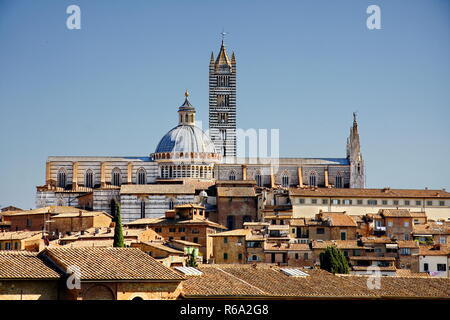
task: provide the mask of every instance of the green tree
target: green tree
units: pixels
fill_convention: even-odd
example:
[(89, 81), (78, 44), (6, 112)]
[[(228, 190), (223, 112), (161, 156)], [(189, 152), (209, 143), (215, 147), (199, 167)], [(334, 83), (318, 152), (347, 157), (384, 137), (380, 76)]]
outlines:
[(114, 230), (114, 238), (113, 247), (125, 247), (124, 240), (122, 225), (121, 218), (121, 209), (119, 204), (116, 204), (116, 214), (114, 218), (115, 225)]
[(197, 263), (198, 249), (194, 248), (188, 248), (186, 251), (188, 257), (186, 261), (186, 266), (189, 267), (197, 267), (198, 265)]
[(320, 254), (320, 268), (325, 270), (334, 274), (338, 273), (339, 274), (349, 274), (349, 266), (345, 257), (341, 251), (334, 246), (328, 246), (325, 251)]

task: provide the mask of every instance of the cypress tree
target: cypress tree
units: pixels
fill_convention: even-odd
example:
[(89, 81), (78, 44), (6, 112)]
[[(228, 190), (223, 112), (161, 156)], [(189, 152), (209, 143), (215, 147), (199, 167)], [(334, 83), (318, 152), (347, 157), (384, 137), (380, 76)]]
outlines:
[(342, 252), (334, 246), (328, 246), (325, 251), (320, 254), (320, 268), (325, 270), (334, 274), (338, 273), (341, 274), (349, 274), (349, 267), (346, 259)]
[(113, 247), (125, 247), (124, 240), (122, 225), (121, 218), (121, 209), (119, 204), (116, 204), (116, 214), (114, 218), (115, 225), (114, 230), (114, 238)]

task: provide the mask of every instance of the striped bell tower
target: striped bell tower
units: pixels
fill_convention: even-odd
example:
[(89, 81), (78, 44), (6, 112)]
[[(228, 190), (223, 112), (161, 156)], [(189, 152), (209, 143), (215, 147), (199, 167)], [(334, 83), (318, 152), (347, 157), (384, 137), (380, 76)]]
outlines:
[(226, 158), (232, 158), (236, 157), (236, 63), (234, 51), (230, 60), (227, 54), (223, 37), (226, 33), (222, 33), (222, 41), (219, 53), (214, 60), (214, 52), (211, 53), (209, 68), (209, 131), (210, 137), (214, 144), (217, 152), (221, 154), (226, 162)]

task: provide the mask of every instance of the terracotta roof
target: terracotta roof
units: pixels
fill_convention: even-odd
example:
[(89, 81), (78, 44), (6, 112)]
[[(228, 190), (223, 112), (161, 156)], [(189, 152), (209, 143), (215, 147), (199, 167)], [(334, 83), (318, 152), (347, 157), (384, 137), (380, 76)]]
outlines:
[(13, 231), (11, 232), (0, 232), (0, 241), (9, 240), (22, 240), (34, 237), (39, 238), (40, 235), (42, 235), (42, 232), (38, 231)]
[(365, 247), (359, 246), (357, 240), (339, 240), (321, 241), (313, 240), (312, 243), (312, 248), (315, 249), (325, 249), (329, 246), (334, 246), (338, 248), (339, 249), (365, 249)]
[[(165, 251), (169, 253), (174, 254), (184, 255), (184, 252), (170, 247), (162, 243), (152, 242), (141, 242), (146, 245), (162, 251)], [(136, 247), (135, 245), (134, 247)]]
[[(350, 268), (354, 271), (366, 271), (373, 268), (373, 266), (353, 266)], [(383, 267), (378, 267), (378, 270), (381, 271), (391, 271), (396, 272), (396, 270), (397, 270), (395, 266), (385, 266)]]
[(205, 209), (205, 207), (201, 205), (192, 203), (190, 203), (186, 204), (176, 205), (175, 208), (194, 208)]
[(269, 251), (267, 252), (274, 251), (311, 251), (311, 250), (308, 244), (296, 243), (281, 243), (279, 244), (271, 242), (266, 242), (264, 245), (264, 251)]
[(323, 212), (319, 215), (321, 215), (323, 221), (329, 221), (330, 226), (337, 227), (337, 226), (342, 227), (356, 227), (357, 225), (355, 221), (354, 221), (352, 217), (344, 213), (331, 213)]
[(253, 187), (217, 187), (217, 196), (220, 197), (255, 197), (256, 195), (255, 191)]
[(54, 270), (44, 261), (39, 258), (37, 253), (35, 253), (24, 251), (0, 251), (0, 279), (60, 279), (60, 274)]
[(384, 257), (366, 256), (353, 256), (349, 257), (350, 260), (354, 260), (361, 261), (359, 260), (372, 261), (395, 261), (396, 258), (394, 257)]
[[(226, 227), (219, 224), (211, 221), (207, 219), (178, 219), (156, 218), (145, 218), (141, 219), (135, 220), (126, 224), (130, 226), (143, 225), (153, 226), (176, 225), (190, 225), (188, 224), (197, 225), (207, 225), (216, 228), (223, 229), (227, 229)], [(132, 230), (131, 228), (127, 230)]]
[(201, 245), (197, 243), (192, 242), (184, 240), (175, 239), (170, 241), (171, 242), (173, 242), (181, 244), (187, 246), (191, 246), (200, 247)]
[(427, 216), (426, 212), (410, 212), (411, 216), (414, 218), (427, 218)]
[(408, 209), (380, 209), (379, 212), (379, 214), (385, 217), (392, 217), (397, 218), (395, 217), (403, 218), (407, 217), (408, 218), (413, 217)]
[(190, 277), (183, 282), (183, 297), (188, 298), (237, 298), (241, 297), (276, 298), (290, 297), (295, 299), (316, 298), (330, 299), (341, 298), (367, 299), (380, 298), (443, 298), (450, 299), (450, 279), (444, 278), (419, 278), (381, 277), (381, 290), (370, 290), (367, 286), (367, 276), (341, 275), (334, 275), (322, 270), (300, 269), (309, 275), (304, 277), (291, 277), (281, 272), (279, 267), (259, 264), (254, 266), (250, 265), (202, 265), (197, 268), (204, 273), (200, 276)]
[(362, 237), (361, 240), (364, 243), (376, 243), (381, 244), (390, 243), (394, 243), (396, 242), (387, 237), (379, 237), (371, 236), (369, 237)]
[(128, 185), (122, 185), (120, 191), (121, 194), (195, 194), (195, 190), (194, 186), (187, 184), (158, 184), (138, 185), (134, 185), (130, 184)]
[(48, 213), (52, 214), (71, 213), (79, 213), (80, 211), (84, 213), (89, 211), (73, 207), (67, 206), (46, 206), (48, 207), (44, 207), (30, 210), (20, 211), (11, 211), (3, 212), (0, 214), (5, 215), (17, 216), (24, 215), (30, 215)]
[(209, 236), (214, 237), (220, 237), (237, 236), (246, 236), (251, 234), (253, 232), (249, 229), (236, 229), (234, 230), (226, 231), (209, 235)]
[(345, 188), (290, 188), (289, 191), (290, 196), (326, 197), (340, 197), (363, 198), (443, 198), (445, 199), (450, 198), (450, 193), (442, 190), (409, 189), (390, 189), (386, 188), (382, 189), (367, 189)]
[(148, 281), (154, 280), (167, 281), (179, 281), (183, 279), (180, 275), (160, 263), (139, 249), (135, 248), (48, 248), (42, 253), (58, 265), (64, 272), (70, 266), (79, 266), (81, 273), (81, 280), (125, 280)]
[(420, 246), (419, 249), (419, 255), (424, 256), (446, 256), (450, 255), (450, 249), (448, 246), (444, 245), (437, 245), (433, 246)]
[(419, 246), (418, 242), (413, 240), (398, 240), (396, 241), (397, 243), (399, 248), (418, 248)]
[(426, 224), (417, 224), (413, 226), (413, 234), (424, 234), (437, 235), (441, 234), (443, 235), (448, 234), (446, 235), (450, 234), (450, 226), (446, 224), (442, 223), (430, 222)]

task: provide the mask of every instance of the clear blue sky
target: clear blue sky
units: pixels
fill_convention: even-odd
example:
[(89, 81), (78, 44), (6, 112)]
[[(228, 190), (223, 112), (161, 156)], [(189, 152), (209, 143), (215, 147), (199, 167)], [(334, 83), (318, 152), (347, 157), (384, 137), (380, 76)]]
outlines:
[[(25, 208), (34, 207), (35, 187), (44, 183), (45, 162), (48, 155), (146, 155), (153, 152), (161, 136), (177, 123), (176, 109), (183, 102), (183, 91), (188, 87), (199, 118), (207, 126), (208, 90), (208, 64), (211, 51), (218, 52), (223, 27), (229, 34), (226, 39), (228, 49), (236, 52), (238, 75), (238, 126), (242, 128), (280, 128), (281, 155), (295, 157), (343, 157), (353, 111), (358, 110), (363, 155), (366, 160), (367, 187), (436, 188), (449, 187), (450, 127), (450, 2), (446, 0), (376, 0), (210, 1), (152, 1), (0, 0), (0, 206), (15, 205)], [(381, 7), (382, 31), (366, 29), (366, 7), (374, 3)], [(67, 30), (66, 25), (66, 9), (71, 3), (81, 6), (81, 30)]]

